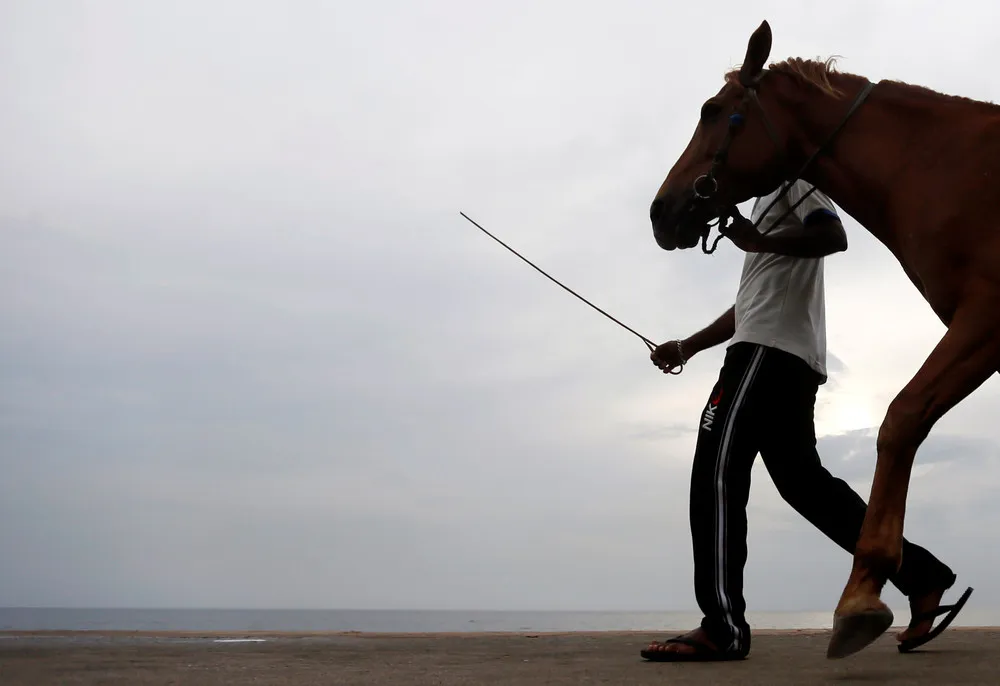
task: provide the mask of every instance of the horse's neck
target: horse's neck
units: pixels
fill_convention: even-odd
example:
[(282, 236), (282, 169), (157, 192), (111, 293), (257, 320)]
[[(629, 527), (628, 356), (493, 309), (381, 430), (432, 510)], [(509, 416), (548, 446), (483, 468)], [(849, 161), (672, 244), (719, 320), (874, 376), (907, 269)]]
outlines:
[(913, 142), (930, 120), (919, 102), (910, 107), (902, 107), (892, 93), (883, 93), (884, 87), (877, 86), (850, 118), (832, 141), (828, 134), (840, 125), (854, 98), (866, 82), (863, 78), (845, 75), (837, 79), (837, 85), (848, 95), (839, 99), (817, 99), (803, 105), (802, 120), (804, 124), (801, 141), (804, 153), (812, 154), (819, 145), (825, 147), (802, 178), (815, 185), (891, 249), (894, 242), (890, 220), (892, 207), (901, 200), (898, 178), (913, 161)]
[[(905, 229), (896, 225), (901, 214), (900, 208), (912, 204), (914, 196), (935, 193), (934, 178), (925, 169), (951, 164), (949, 157), (961, 158), (974, 142), (976, 126), (984, 113), (993, 116), (985, 103), (944, 98), (888, 83), (878, 85), (803, 176), (805, 180), (815, 185), (895, 252), (897, 243), (896, 233)], [(840, 99), (800, 101), (802, 153), (811, 154), (839, 124), (865, 80), (851, 75), (837, 75), (836, 85), (848, 95)]]

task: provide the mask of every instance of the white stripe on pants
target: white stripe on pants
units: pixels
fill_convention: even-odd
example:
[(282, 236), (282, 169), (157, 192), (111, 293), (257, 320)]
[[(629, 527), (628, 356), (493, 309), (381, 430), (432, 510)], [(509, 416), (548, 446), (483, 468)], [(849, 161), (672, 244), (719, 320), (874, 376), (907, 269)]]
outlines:
[(733, 425), (741, 407), (747, 390), (751, 386), (764, 354), (764, 347), (757, 347), (737, 388), (732, 402), (726, 414), (717, 456), (715, 475), (716, 493), (716, 517), (715, 521), (716, 537), (716, 589), (720, 606), (725, 613), (725, 618), (734, 635), (734, 642), (730, 649), (741, 650), (740, 632), (736, 626), (731, 613), (731, 606), (726, 587), (726, 522), (727, 518), (726, 497), (726, 471), (732, 444)]

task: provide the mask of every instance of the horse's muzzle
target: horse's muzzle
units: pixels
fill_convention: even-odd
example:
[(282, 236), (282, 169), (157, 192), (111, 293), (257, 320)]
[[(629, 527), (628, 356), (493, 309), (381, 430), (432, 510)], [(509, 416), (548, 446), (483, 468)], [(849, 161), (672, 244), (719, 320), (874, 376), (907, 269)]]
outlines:
[(680, 196), (665, 196), (654, 200), (650, 208), (650, 217), (655, 241), (660, 248), (669, 251), (695, 247), (707, 227), (708, 222), (711, 218), (705, 202), (699, 201), (690, 192)]

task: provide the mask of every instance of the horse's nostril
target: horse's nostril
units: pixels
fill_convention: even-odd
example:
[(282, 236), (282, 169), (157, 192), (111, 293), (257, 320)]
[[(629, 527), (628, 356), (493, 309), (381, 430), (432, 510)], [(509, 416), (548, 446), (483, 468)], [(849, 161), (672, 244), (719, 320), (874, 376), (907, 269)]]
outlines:
[(662, 214), (664, 204), (662, 199), (656, 198), (652, 203), (650, 207), (650, 220), (655, 223), (659, 218)]

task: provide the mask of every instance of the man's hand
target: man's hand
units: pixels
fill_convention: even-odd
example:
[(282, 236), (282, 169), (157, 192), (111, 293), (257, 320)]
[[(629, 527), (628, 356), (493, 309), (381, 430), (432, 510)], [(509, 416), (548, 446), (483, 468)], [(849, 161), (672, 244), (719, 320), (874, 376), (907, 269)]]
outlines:
[(651, 354), (650, 358), (654, 364), (665, 373), (671, 373), (674, 368), (681, 366), (687, 362), (684, 352), (682, 342), (677, 340), (672, 340), (657, 346)]
[(767, 253), (802, 258), (822, 258), (847, 249), (847, 235), (839, 218), (815, 212), (806, 219), (805, 231), (798, 234), (787, 235), (763, 234), (758, 231), (749, 220), (741, 216), (737, 208), (732, 207), (733, 219), (731, 226), (723, 233), (739, 248), (747, 253)]
[(737, 247), (746, 252), (760, 252), (764, 236), (757, 230), (752, 221), (743, 217), (734, 206), (731, 210), (732, 214), (732, 223), (726, 230), (724, 235), (732, 241)]

